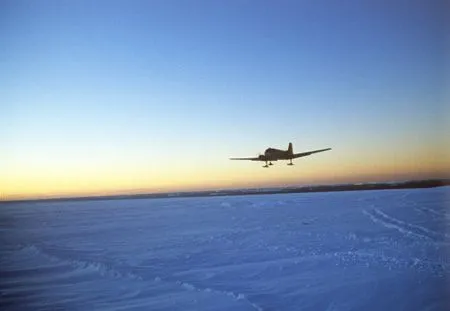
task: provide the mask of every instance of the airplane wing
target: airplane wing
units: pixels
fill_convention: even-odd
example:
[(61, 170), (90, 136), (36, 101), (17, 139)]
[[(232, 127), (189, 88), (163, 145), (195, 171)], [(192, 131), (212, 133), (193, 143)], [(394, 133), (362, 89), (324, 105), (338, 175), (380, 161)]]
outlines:
[(311, 154), (327, 151), (332, 149), (330, 148), (325, 148), (327, 149), (322, 149), (310, 151), (307, 152), (297, 153), (293, 155), (293, 158), (297, 158), (311, 155)]
[(236, 158), (230, 158), (230, 160), (243, 160), (258, 161), (265, 161), (265, 159), (264, 158), (260, 156), (261, 157), (252, 157)]

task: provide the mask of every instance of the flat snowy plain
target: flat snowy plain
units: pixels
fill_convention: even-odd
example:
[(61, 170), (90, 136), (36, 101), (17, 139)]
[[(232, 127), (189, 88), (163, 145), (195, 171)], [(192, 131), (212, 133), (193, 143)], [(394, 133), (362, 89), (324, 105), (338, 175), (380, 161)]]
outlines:
[(222, 197), (12, 203), (0, 204), (0, 310), (450, 310), (450, 187), (426, 189), (340, 192)]

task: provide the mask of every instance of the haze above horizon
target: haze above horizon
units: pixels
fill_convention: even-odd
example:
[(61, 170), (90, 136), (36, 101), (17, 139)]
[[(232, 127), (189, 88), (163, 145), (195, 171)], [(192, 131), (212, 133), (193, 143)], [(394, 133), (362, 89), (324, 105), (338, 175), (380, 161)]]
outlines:
[[(0, 33), (4, 47), (0, 52), (0, 195), (7, 198), (117, 194), (246, 187), (253, 187), (431, 178), (444, 176), (450, 169), (450, 147), (444, 144), (444, 133), (448, 132), (448, 112), (445, 89), (449, 5), (447, 1), (396, 1), (389, 3), (374, 1), (282, 1), (275, 3), (256, 1), (74, 1), (8, 1), (0, 3)], [(296, 152), (331, 147), (331, 151), (295, 160), (293, 168), (279, 161), (269, 169), (263, 169), (260, 162), (232, 162), (230, 156), (255, 156), (268, 147), (286, 149), (291, 141)]]

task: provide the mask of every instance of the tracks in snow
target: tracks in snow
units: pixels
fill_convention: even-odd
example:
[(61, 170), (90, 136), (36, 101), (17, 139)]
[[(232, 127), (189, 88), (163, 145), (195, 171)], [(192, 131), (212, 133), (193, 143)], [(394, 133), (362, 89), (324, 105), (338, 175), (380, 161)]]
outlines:
[(414, 207), (414, 209), (420, 212), (424, 213), (428, 213), (432, 214), (437, 217), (440, 218), (450, 219), (448, 215), (444, 212), (437, 211), (431, 208), (423, 207)]
[(380, 210), (376, 208), (369, 211), (367, 210), (363, 210), (363, 213), (370, 218), (373, 222), (381, 225), (387, 228), (396, 230), (403, 234), (408, 236), (412, 236), (418, 238), (422, 240), (426, 240), (434, 242), (438, 239), (444, 239), (449, 237), (447, 234), (434, 231), (421, 226), (406, 222), (386, 214)]

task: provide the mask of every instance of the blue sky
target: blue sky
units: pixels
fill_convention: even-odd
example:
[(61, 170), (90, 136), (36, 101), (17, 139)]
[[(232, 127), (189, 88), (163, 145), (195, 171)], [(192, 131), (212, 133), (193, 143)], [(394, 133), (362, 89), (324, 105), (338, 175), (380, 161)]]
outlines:
[[(330, 181), (366, 171), (370, 175), (377, 163), (386, 169), (386, 161), (390, 162), (389, 179), (395, 172), (395, 164), (410, 161), (415, 168), (400, 168), (402, 174), (409, 169), (412, 174), (448, 165), (444, 160), (435, 163), (430, 154), (443, 138), (437, 123), (442, 121), (446, 51), (448, 5), (443, 1), (404, 1), (248, 1), (2, 1), (0, 35), (4, 49), (0, 49), (0, 143), (4, 151), (0, 153), (0, 169), (8, 173), (0, 183), (28, 184), (31, 188), (50, 172), (47, 193), (58, 192), (56, 185), (63, 179), (91, 179), (108, 171), (109, 179), (142, 178), (142, 174), (153, 174), (155, 178), (137, 183), (141, 189), (154, 189), (170, 165), (173, 188), (183, 185), (208, 185), (211, 175), (225, 186), (234, 186), (233, 174), (246, 173), (250, 185), (286, 178), (295, 182), (295, 174), (284, 169), (273, 175), (250, 175), (259, 165), (227, 161), (229, 156), (252, 156), (269, 146), (286, 147), (290, 140), (297, 151), (333, 147), (333, 152), (308, 161), (310, 168), (326, 168)], [(102, 178), (82, 191), (100, 189)], [(131, 180), (127, 187), (116, 184), (117, 190), (136, 188)], [(9, 192), (19, 194), (26, 190), (11, 186)], [(347, 171), (332, 172), (337, 166), (348, 167)], [(61, 172), (80, 172), (86, 170), (86, 176)], [(182, 182), (193, 178), (198, 182)]]

